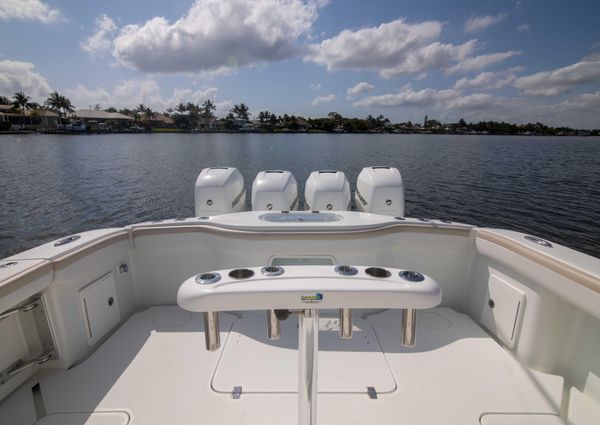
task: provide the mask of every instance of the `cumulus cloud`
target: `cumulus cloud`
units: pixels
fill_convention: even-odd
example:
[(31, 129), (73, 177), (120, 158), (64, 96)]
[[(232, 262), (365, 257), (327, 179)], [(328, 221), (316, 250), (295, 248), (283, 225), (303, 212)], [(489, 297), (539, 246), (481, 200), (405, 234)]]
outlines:
[(514, 67), (507, 70), (495, 72), (483, 72), (472, 78), (463, 78), (456, 81), (454, 85), (454, 89), (460, 90), (477, 88), (494, 89), (500, 89), (513, 83), (517, 78), (518, 73), (525, 69), (522, 67)]
[(517, 29), (517, 32), (524, 32), (529, 33), (530, 31), (530, 25), (528, 24), (520, 24), (522, 25), (518, 25), (516, 29)]
[(584, 60), (568, 66), (548, 71), (540, 72), (519, 78), (515, 82), (515, 86), (526, 94), (545, 96), (551, 96), (560, 94), (568, 91), (574, 86), (597, 82), (600, 81), (600, 59), (590, 57), (589, 60)]
[(172, 23), (163, 17), (155, 17), (140, 25), (124, 26), (113, 41), (113, 54), (119, 62), (142, 71), (161, 73), (210, 71), (285, 59), (297, 53), (299, 49), (299, 39), (310, 34), (319, 9), (326, 4), (327, 0), (196, 0), (184, 17)]
[(354, 106), (361, 107), (394, 107), (409, 106), (424, 107), (439, 104), (458, 95), (460, 93), (453, 89), (438, 90), (431, 88), (426, 88), (415, 92), (410, 85), (406, 85), (397, 93), (366, 97), (353, 103)]
[[(164, 96), (157, 81), (151, 78), (136, 80), (127, 80), (119, 82), (110, 92), (101, 87), (89, 88), (83, 85), (78, 85), (74, 88), (65, 91), (66, 96), (79, 108), (86, 108), (90, 105), (101, 103), (104, 107), (112, 106), (120, 108), (127, 107), (133, 107), (141, 103), (156, 110), (163, 110), (181, 103), (193, 102), (198, 104), (207, 99), (216, 100), (217, 89), (213, 87), (207, 87), (196, 90), (184, 88), (175, 88), (170, 95)], [(218, 109), (230, 106), (230, 100), (216, 102)]]
[(329, 95), (322, 96), (318, 96), (310, 103), (314, 106), (325, 103), (328, 103), (333, 102), (336, 98), (337, 97), (333, 94), (329, 94)]
[(322, 84), (320, 83), (312, 83), (308, 85), (308, 89), (314, 91), (315, 91), (319, 90), (322, 86)]
[(455, 65), (447, 69), (447, 73), (465, 73), (482, 70), (490, 66), (504, 61), (510, 58), (521, 54), (523, 52), (511, 50), (510, 51), (480, 55), (464, 59)]
[(65, 20), (58, 9), (54, 8), (39, 0), (2, 0), (0, 3), (0, 19), (9, 20), (9, 19), (28, 20), (38, 21), (43, 23), (50, 24), (60, 22)]
[(598, 112), (600, 109), (600, 91), (592, 93), (586, 93), (564, 101), (561, 104), (562, 107), (578, 111), (583, 111), (592, 112), (596, 117), (596, 121), (598, 121)]
[(37, 101), (42, 101), (46, 99), (48, 95), (52, 90), (45, 77), (44, 77), (34, 70), (34, 63), (9, 60), (2, 60), (0, 63), (0, 93), (10, 95), (16, 92), (22, 91)]
[(332, 38), (308, 46), (304, 59), (325, 66), (328, 70), (345, 69), (368, 69), (378, 71), (383, 77), (390, 77), (411, 73), (421, 73), (434, 69), (438, 69), (459, 61), (465, 58), (473, 52), (476, 46), (476, 41), (472, 40), (460, 45), (446, 44), (437, 41), (441, 34), (442, 28), (442, 23), (437, 21), (428, 21), (415, 24), (411, 24), (399, 19), (379, 26), (360, 29), (355, 31), (345, 30)]
[(92, 55), (96, 55), (104, 53), (110, 50), (112, 43), (110, 36), (117, 30), (117, 26), (113, 20), (105, 14), (102, 14), (95, 19), (95, 32), (89, 37), (79, 44), (82, 50)]
[(505, 14), (499, 14), (495, 15), (475, 16), (470, 18), (465, 22), (464, 27), (464, 31), (467, 33), (474, 33), (482, 31), (493, 25), (494, 25), (505, 19), (508, 16)]
[(366, 82), (360, 82), (357, 84), (347, 89), (347, 98), (350, 99), (360, 94), (365, 93), (372, 90), (374, 86)]

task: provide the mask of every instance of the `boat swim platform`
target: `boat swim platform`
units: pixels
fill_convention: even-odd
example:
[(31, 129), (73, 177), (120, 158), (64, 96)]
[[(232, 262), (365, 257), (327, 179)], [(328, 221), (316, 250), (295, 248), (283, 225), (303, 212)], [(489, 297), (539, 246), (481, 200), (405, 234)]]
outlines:
[[(14, 418), (13, 424), (59, 425), (194, 424), (211, 425), (238, 424), (262, 424), (295, 425), (297, 421), (297, 382), (298, 376), (297, 315), (282, 322), (281, 339), (273, 342), (266, 338), (266, 312), (220, 313), (222, 348), (212, 353), (205, 349), (202, 314), (187, 312), (176, 306), (159, 306), (134, 314), (89, 357), (69, 370), (45, 369), (12, 394), (13, 402), (0, 405), (0, 417)], [(418, 312), (416, 348), (401, 347), (401, 311), (388, 310), (364, 318), (354, 317), (354, 337), (350, 340), (339, 340), (337, 317), (320, 317), (318, 424), (402, 424), (421, 425), (444, 424), (562, 424), (559, 414), (563, 395), (563, 377), (527, 369), (467, 316), (448, 308), (437, 308)], [(235, 386), (242, 386), (239, 398), (231, 397)], [(375, 387), (376, 399), (369, 396), (366, 387)], [(41, 410), (46, 415), (37, 421), (35, 414)], [(39, 388), (37, 398), (31, 396), (32, 388)]]

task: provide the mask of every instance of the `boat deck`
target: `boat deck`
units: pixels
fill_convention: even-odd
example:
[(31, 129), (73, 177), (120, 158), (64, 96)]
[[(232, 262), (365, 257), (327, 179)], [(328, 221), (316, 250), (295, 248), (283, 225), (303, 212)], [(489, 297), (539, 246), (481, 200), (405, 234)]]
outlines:
[[(15, 411), (0, 413), (15, 418), (14, 424), (60, 425), (73, 424), (116, 425), (127, 424), (249, 424), (297, 424), (297, 318), (293, 316), (282, 324), (282, 339), (274, 342), (266, 340), (266, 320), (264, 312), (245, 313), (241, 315), (221, 314), (221, 348), (215, 352), (205, 351), (202, 315), (189, 313), (174, 306), (150, 308), (134, 315), (88, 358), (68, 371), (46, 370), (11, 395), (13, 402), (4, 404)], [(563, 390), (563, 378), (526, 369), (467, 316), (445, 307), (418, 313), (417, 344), (413, 350), (400, 346), (400, 311), (385, 311), (364, 319), (354, 318), (355, 334), (353, 340), (343, 341), (337, 335), (337, 319), (322, 317), (320, 323), (318, 422), (322, 424), (424, 424), (561, 424), (560, 412)], [(235, 400), (231, 395), (234, 386), (242, 386), (241, 398)], [(39, 383), (41, 397), (31, 397), (31, 387)], [(366, 386), (373, 386), (377, 392), (376, 400), (368, 396)], [(35, 411), (48, 415), (36, 422)]]

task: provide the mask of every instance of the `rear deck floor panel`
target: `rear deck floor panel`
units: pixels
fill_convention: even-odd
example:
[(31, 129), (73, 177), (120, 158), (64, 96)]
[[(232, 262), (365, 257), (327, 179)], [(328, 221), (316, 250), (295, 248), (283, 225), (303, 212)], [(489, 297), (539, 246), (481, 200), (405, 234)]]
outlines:
[[(215, 352), (205, 351), (202, 314), (190, 314), (175, 307), (154, 307), (133, 316), (94, 353), (79, 365), (67, 371), (46, 370), (38, 376), (48, 414), (66, 412), (127, 411), (133, 424), (201, 424), (205, 425), (244, 424), (297, 424), (297, 395), (293, 393), (245, 394), (238, 400), (212, 390), (211, 383), (230, 329), (236, 320), (234, 315), (220, 314), (222, 349)], [(400, 346), (400, 311), (388, 311), (369, 317), (397, 385), (394, 391), (373, 401), (365, 394), (320, 393), (318, 399), (318, 421), (323, 424), (397, 424), (426, 425), (437, 424), (476, 425), (483, 413), (498, 412), (556, 414), (559, 409), (563, 385), (562, 377), (535, 372), (525, 368), (466, 316), (445, 307), (418, 314), (417, 345), (411, 351)], [(240, 319), (254, 322), (243, 329), (256, 329), (258, 340), (265, 333), (266, 321), (264, 314), (251, 313)], [(294, 379), (298, 369), (274, 360), (272, 373), (286, 375), (286, 380)], [(355, 368), (369, 368), (356, 356)], [(265, 346), (265, 354), (275, 356), (271, 346)]]

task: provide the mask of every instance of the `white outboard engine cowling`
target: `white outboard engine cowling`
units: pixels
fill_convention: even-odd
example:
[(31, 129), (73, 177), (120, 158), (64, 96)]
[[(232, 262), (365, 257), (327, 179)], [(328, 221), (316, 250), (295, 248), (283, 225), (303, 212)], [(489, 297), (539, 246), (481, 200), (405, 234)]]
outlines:
[(252, 185), (252, 209), (256, 211), (268, 210), (283, 211), (292, 211), (297, 209), (298, 198), (297, 183), (293, 175), (290, 171), (276, 170), (267, 170), (258, 173)]
[(203, 169), (196, 180), (195, 189), (195, 216), (208, 216), (244, 211), (246, 196), (243, 177), (236, 167), (213, 167)]
[(404, 216), (405, 203), (404, 188), (402, 178), (398, 169), (393, 167), (377, 166), (372, 167), (366, 167), (361, 170), (357, 179), (357, 187), (355, 197), (356, 207), (358, 211), (392, 216)]
[(305, 190), (305, 195), (306, 209), (323, 211), (334, 210), (342, 211), (350, 209), (351, 196), (349, 183), (344, 173), (340, 171), (335, 171), (324, 170), (320, 171), (313, 171), (310, 175), (306, 183)]

